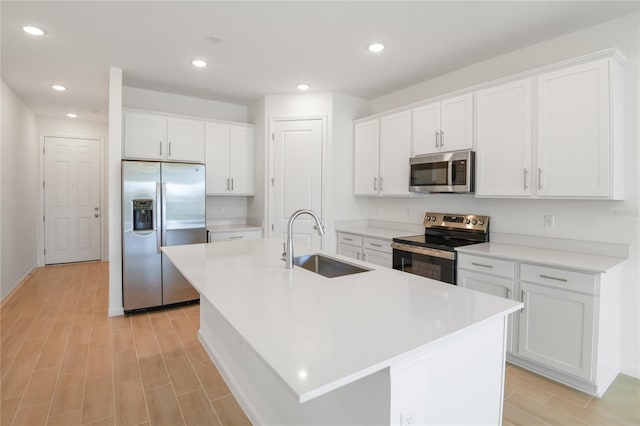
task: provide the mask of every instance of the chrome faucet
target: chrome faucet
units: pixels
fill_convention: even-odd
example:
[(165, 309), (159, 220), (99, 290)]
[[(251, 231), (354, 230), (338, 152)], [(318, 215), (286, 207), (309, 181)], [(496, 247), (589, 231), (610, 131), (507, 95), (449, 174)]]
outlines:
[(316, 223), (315, 227), (321, 237), (324, 233), (324, 228), (322, 224), (318, 215), (311, 210), (305, 209), (300, 209), (293, 213), (290, 217), (288, 221), (287, 230), (287, 239), (285, 255), (286, 269), (293, 269), (293, 249), (292, 228), (294, 220), (299, 216), (303, 214), (307, 214), (313, 217)]

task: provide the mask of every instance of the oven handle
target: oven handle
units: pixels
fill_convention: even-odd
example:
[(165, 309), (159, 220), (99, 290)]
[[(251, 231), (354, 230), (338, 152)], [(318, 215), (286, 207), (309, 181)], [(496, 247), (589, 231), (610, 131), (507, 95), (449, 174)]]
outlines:
[(454, 260), (455, 258), (455, 253), (446, 251), (422, 247), (415, 246), (393, 242), (392, 241), (391, 246), (394, 249), (412, 253), (420, 254), (428, 256), (441, 258), (445, 259)]

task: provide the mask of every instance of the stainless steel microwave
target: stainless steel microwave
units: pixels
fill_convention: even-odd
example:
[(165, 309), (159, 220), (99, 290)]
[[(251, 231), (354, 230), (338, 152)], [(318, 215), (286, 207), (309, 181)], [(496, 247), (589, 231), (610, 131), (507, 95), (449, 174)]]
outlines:
[(410, 159), (410, 175), (409, 190), (412, 192), (427, 193), (469, 193), (474, 192), (475, 168), (475, 152), (470, 150), (423, 155), (414, 157)]

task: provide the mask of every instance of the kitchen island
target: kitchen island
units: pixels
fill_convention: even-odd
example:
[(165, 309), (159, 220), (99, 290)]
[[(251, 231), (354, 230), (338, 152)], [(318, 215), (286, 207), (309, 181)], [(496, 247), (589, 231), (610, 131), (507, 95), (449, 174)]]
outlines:
[[(371, 269), (365, 272), (334, 278), (327, 278), (296, 266), (288, 271), (281, 259), (282, 241), (263, 239), (162, 248), (170, 259), (201, 295), (200, 340), (253, 424), (501, 424), (507, 316), (521, 307), (520, 303), (336, 255), (330, 257)], [(318, 251), (297, 246), (295, 256), (313, 253)]]

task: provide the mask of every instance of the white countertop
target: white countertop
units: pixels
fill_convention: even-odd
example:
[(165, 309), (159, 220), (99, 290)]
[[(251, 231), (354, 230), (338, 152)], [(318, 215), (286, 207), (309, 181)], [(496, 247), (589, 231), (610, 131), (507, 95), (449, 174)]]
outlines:
[[(259, 239), (183, 246), (163, 247), (165, 252), (176, 266), (208, 302), (212, 304), (294, 393), (302, 403), (394, 364), (411, 359), (440, 339), (492, 317), (503, 316), (520, 308), (520, 303), (336, 255), (331, 256), (345, 261), (369, 267), (372, 271), (336, 278), (326, 278), (298, 267), (288, 271), (281, 260), (282, 244), (280, 240)], [(309, 254), (318, 251), (296, 246), (296, 255)]]
[(395, 229), (391, 229), (372, 227), (368, 227), (351, 227), (337, 228), (336, 231), (339, 232), (354, 234), (377, 238), (387, 239), (390, 240), (396, 237), (400, 237), (419, 234), (416, 232), (399, 230)]
[(499, 243), (492, 243), (490, 242), (460, 247), (456, 249), (459, 253), (488, 256), (498, 258), (531, 263), (536, 263), (597, 273), (605, 273), (610, 269), (624, 262), (625, 258), (605, 256), (531, 247)]

